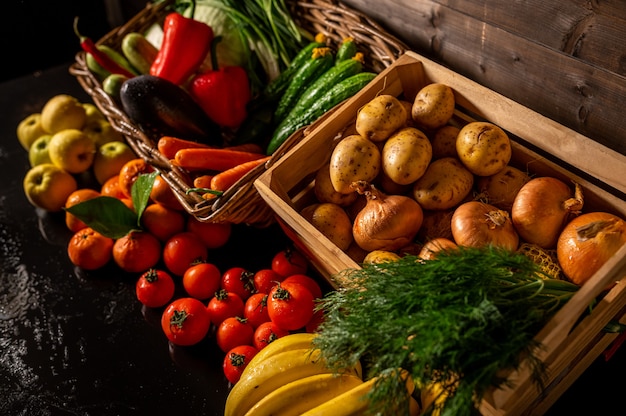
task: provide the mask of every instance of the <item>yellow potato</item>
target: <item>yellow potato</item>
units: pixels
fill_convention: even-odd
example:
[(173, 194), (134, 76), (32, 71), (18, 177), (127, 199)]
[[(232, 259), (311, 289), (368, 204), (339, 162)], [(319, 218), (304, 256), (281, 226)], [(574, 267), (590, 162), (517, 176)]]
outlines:
[(358, 197), (358, 193), (355, 191), (351, 193), (340, 193), (335, 190), (331, 182), (329, 164), (327, 164), (320, 169), (319, 169), (316, 175), (314, 183), (314, 194), (319, 202), (328, 202), (336, 204), (343, 207), (351, 205)]
[(333, 150), (330, 160), (329, 169), (329, 173), (331, 182), (336, 192), (347, 194), (354, 192), (351, 186), (353, 182), (362, 180), (370, 183), (378, 174), (381, 168), (381, 153), (375, 143), (360, 135), (350, 135), (341, 140)]
[(418, 125), (426, 129), (433, 130), (443, 126), (451, 119), (454, 112), (455, 103), (455, 99), (453, 91), (449, 86), (441, 83), (431, 83), (422, 88), (417, 94), (412, 105), (412, 118)]
[(498, 126), (489, 122), (470, 122), (461, 129), (457, 137), (456, 144), (456, 148), (459, 159), (469, 171), (478, 176), (488, 176), (496, 174), (508, 164), (511, 158), (512, 154), (511, 144), (507, 134)]
[(431, 163), (422, 177), (416, 181), (413, 187), (413, 196), (422, 207), (427, 210), (443, 210), (451, 208), (459, 204), (471, 191), (474, 181), (474, 177), (471, 172), (464, 167), (457, 159), (450, 157), (440, 159), (436, 160)]
[(477, 183), (477, 190), (486, 198), (488, 203), (502, 209), (510, 211), (512, 207), (515, 197), (523, 185), (530, 180), (530, 176), (526, 173), (512, 166), (507, 166), (503, 169), (494, 175), (489, 176), (479, 177)]
[(457, 137), (460, 130), (458, 127), (450, 125), (446, 125), (436, 130), (431, 142), (432, 147), (433, 159), (438, 159), (444, 157), (457, 157), (456, 142)]
[(382, 141), (386, 139), (395, 131), (406, 124), (407, 116), (405, 107), (395, 96), (383, 94), (376, 97), (363, 106), (358, 112), (356, 120), (356, 130), (362, 136), (374, 142)]
[(307, 206), (301, 211), (301, 215), (341, 250), (347, 250), (353, 241), (352, 227), (352, 223), (345, 210), (336, 204), (330, 203), (321, 203)]
[(407, 185), (413, 183), (423, 175), (432, 159), (432, 146), (427, 136), (421, 131), (412, 127), (405, 127), (392, 134), (386, 141), (382, 151), (382, 168), (386, 175), (393, 181), (401, 185)]
[(363, 263), (370, 264), (377, 264), (399, 260), (401, 257), (396, 253), (392, 251), (382, 250), (375, 250), (368, 253), (363, 260)]

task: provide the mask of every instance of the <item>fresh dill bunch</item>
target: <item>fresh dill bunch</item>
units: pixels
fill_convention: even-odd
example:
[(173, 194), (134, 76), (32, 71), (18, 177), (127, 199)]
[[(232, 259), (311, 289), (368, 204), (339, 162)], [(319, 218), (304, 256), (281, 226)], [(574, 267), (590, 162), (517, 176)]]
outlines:
[[(534, 337), (545, 323), (579, 288), (575, 284), (542, 276), (538, 265), (526, 256), (495, 247), (474, 248), (461, 247), (457, 250), (440, 252), (434, 260), (423, 261), (413, 256), (382, 264), (364, 264), (362, 268), (343, 272), (343, 278), (352, 279), (356, 284), (329, 293), (319, 302), (318, 309), (324, 310), (326, 317), (314, 342), (331, 368), (344, 368), (361, 361), (369, 378), (400, 368), (407, 370), (420, 387), (439, 383), (445, 386), (446, 398), (442, 405), (442, 415), (472, 415), (486, 391), (492, 386), (501, 387), (507, 383), (505, 371), (517, 369), (527, 358), (535, 381), (540, 385), (546, 371), (536, 353), (540, 346)], [(388, 382), (392, 377), (382, 377), (370, 394), (371, 411), (381, 413), (406, 399), (406, 391)]]

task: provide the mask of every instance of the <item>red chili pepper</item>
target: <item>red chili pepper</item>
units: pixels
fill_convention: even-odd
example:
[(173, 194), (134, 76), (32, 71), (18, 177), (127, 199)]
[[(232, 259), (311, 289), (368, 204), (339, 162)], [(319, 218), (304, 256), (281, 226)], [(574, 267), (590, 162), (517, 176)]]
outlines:
[(189, 88), (190, 94), (214, 122), (223, 127), (237, 127), (247, 118), (247, 106), (251, 95), (248, 75), (245, 69), (239, 66), (226, 66), (219, 68), (217, 60), (216, 46), (222, 37), (217, 37), (212, 44), (211, 54), (212, 70), (196, 76), (191, 82)]
[(81, 48), (86, 52), (92, 55), (98, 64), (108, 71), (112, 73), (123, 75), (129, 78), (136, 76), (124, 68), (104, 52), (99, 49), (92, 39), (81, 35), (78, 30), (78, 16), (74, 20), (74, 32), (79, 37)]
[[(173, 83), (179, 85), (185, 82), (197, 69), (206, 57), (214, 36), (212, 28), (204, 23), (184, 16), (176, 12), (172, 12), (166, 16), (163, 26), (163, 39), (162, 44), (150, 69), (150, 74), (166, 79)], [(192, 2), (192, 16), (195, 9), (195, 2)]]

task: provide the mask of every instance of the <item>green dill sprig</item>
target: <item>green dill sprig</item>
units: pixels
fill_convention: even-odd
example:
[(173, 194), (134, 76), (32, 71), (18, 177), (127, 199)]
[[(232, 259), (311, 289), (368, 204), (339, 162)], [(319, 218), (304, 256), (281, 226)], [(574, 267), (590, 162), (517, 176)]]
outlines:
[[(446, 387), (446, 398), (442, 406), (442, 415), (472, 415), (488, 388), (507, 386), (506, 371), (517, 369), (526, 358), (532, 371), (534, 381), (540, 385), (545, 375), (543, 363), (535, 354), (541, 345), (533, 338), (549, 318), (576, 293), (578, 285), (542, 276), (539, 267), (526, 256), (495, 247), (477, 248), (462, 247), (458, 250), (442, 252), (434, 260), (424, 261), (412, 256), (382, 264), (364, 264), (362, 269), (345, 271), (341, 278), (350, 280), (356, 284), (330, 293), (320, 301), (318, 308), (325, 311), (326, 317), (314, 342), (330, 366), (339, 369), (361, 361), (369, 378), (400, 368), (407, 370), (420, 387), (438, 383)], [(406, 400), (406, 392), (399, 383), (390, 383), (391, 377), (382, 377), (370, 394), (371, 411), (382, 412)]]

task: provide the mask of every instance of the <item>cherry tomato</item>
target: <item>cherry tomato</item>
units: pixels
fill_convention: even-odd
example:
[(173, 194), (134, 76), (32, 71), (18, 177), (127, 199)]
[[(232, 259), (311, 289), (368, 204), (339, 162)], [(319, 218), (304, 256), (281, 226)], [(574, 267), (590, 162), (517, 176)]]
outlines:
[(244, 308), (244, 301), (237, 294), (220, 289), (210, 300), (207, 306), (207, 310), (209, 314), (210, 320), (214, 325), (219, 326), (226, 318), (238, 316), (243, 316)]
[(232, 267), (224, 272), (222, 276), (221, 288), (239, 295), (245, 302), (252, 294), (256, 293), (256, 289), (254, 285), (254, 273), (242, 267)]
[(262, 269), (257, 271), (254, 275), (253, 279), (255, 287), (258, 293), (263, 293), (268, 294), (272, 287), (283, 280), (285, 278), (280, 275), (272, 269)]
[(227, 352), (233, 348), (240, 345), (252, 345), (252, 341), (254, 333), (254, 329), (250, 323), (245, 318), (237, 317), (228, 317), (218, 327), (216, 333), (216, 340), (217, 344), (223, 352)]
[(137, 298), (143, 305), (152, 308), (157, 308), (166, 305), (173, 297), (175, 290), (175, 284), (170, 274), (163, 270), (149, 269), (140, 276), (136, 283), (135, 289)]
[(200, 300), (194, 298), (187, 297), (177, 299), (170, 303), (163, 312), (161, 320), (161, 326), (165, 334), (169, 341), (176, 345), (185, 346), (196, 344), (205, 337), (210, 327), (211, 322), (206, 307)]
[(285, 283), (283, 282), (272, 288), (268, 296), (268, 313), (271, 321), (275, 323), (281, 328), (287, 330), (296, 330), (304, 327), (310, 320), (314, 313), (314, 298), (310, 291), (304, 286), (298, 283)]
[(264, 293), (256, 293), (249, 297), (246, 301), (244, 305), (244, 313), (243, 315), (254, 328), (257, 328), (261, 323), (266, 322), (270, 320), (267, 308), (268, 295)]
[(259, 351), (270, 343), (281, 337), (288, 335), (290, 332), (281, 328), (277, 326), (274, 322), (269, 321), (263, 323), (257, 327), (254, 333), (253, 338), (253, 344)]
[(209, 299), (220, 289), (221, 281), (221, 273), (217, 266), (211, 263), (202, 262), (191, 265), (184, 273), (182, 281), (184, 289), (192, 297), (199, 299)]
[(163, 251), (163, 260), (168, 270), (176, 276), (183, 276), (184, 272), (193, 264), (199, 262), (207, 260), (208, 252), (207, 248), (197, 235), (191, 232), (185, 231), (176, 234), (166, 241)]
[(285, 278), (291, 275), (298, 274), (306, 274), (308, 267), (308, 263), (304, 255), (295, 249), (288, 248), (282, 250), (275, 254), (272, 260), (271, 267), (274, 271)]
[(223, 363), (223, 372), (229, 382), (235, 385), (239, 380), (243, 371), (254, 356), (258, 353), (258, 349), (250, 345), (241, 345), (233, 348), (226, 353)]
[(323, 311), (322, 310), (319, 310), (315, 311), (313, 316), (310, 321), (306, 324), (305, 329), (306, 332), (313, 333), (317, 332), (319, 326), (323, 321), (325, 316)]
[(306, 287), (311, 293), (314, 297), (314, 299), (322, 298), (322, 290), (320, 286), (316, 280), (309, 276), (305, 274), (295, 274), (286, 278), (283, 282), (294, 282), (299, 283)]

